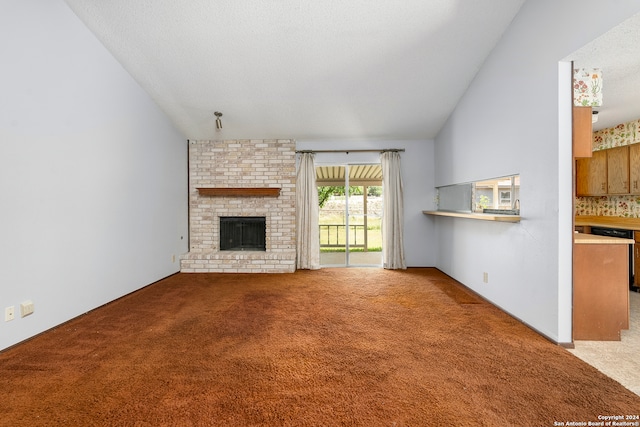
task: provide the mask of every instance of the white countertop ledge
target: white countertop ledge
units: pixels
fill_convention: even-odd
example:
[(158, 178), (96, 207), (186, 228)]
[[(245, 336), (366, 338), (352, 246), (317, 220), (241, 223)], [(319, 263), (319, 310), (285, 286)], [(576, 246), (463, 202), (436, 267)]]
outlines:
[(422, 214), (428, 215), (441, 216), (463, 218), (475, 220), (491, 221), (500, 222), (512, 222), (510, 223), (520, 222), (520, 216), (518, 215), (493, 214), (477, 213), (454, 212), (450, 211), (428, 211), (424, 210)]

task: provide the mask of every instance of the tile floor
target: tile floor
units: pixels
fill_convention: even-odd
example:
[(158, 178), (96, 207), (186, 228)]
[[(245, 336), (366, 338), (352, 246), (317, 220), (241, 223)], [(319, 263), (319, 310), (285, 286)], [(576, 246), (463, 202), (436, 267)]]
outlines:
[(574, 341), (575, 349), (568, 349), (573, 354), (615, 380), (636, 394), (640, 395), (640, 293), (630, 291), (630, 329), (621, 331), (621, 341)]

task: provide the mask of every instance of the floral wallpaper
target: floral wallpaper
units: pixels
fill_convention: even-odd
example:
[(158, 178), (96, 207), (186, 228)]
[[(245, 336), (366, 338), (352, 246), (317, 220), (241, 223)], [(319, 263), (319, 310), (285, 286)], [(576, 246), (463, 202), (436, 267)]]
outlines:
[(576, 197), (575, 210), (575, 215), (604, 216), (610, 216), (636, 218), (640, 218), (640, 196), (633, 195), (625, 196), (580, 197)]
[[(640, 196), (636, 195), (630, 195), (626, 196), (576, 197), (575, 206), (575, 215), (603, 216), (608, 216), (640, 218)], [(607, 149), (631, 144), (640, 143), (640, 119), (620, 124), (614, 127), (601, 130), (594, 132), (593, 145), (593, 151)]]
[(574, 105), (579, 106), (589, 106), (596, 107), (602, 105), (602, 82), (603, 82), (601, 69), (596, 68), (591, 69), (576, 69), (574, 72)]
[(614, 127), (595, 131), (593, 135), (593, 151), (595, 151), (627, 145), (636, 143), (640, 143), (640, 119), (620, 124)]

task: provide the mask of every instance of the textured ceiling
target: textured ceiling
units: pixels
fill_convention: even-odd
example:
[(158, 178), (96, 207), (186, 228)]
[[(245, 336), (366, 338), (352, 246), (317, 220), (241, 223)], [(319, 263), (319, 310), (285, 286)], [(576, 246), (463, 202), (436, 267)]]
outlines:
[[(493, 47), (520, 8), (524, 0), (378, 0), (273, 1), (255, 0), (65, 0), (72, 9), (172, 119), (189, 139), (282, 138), (302, 140), (325, 139), (427, 139), (436, 135)], [(222, 112), (223, 131), (215, 131), (215, 111)]]
[(593, 125), (595, 130), (612, 127), (622, 123), (640, 118), (640, 53), (640, 13), (623, 22), (606, 33), (569, 56), (565, 60), (574, 60), (574, 68), (601, 68), (603, 76), (603, 96), (602, 107), (598, 107), (598, 122)]

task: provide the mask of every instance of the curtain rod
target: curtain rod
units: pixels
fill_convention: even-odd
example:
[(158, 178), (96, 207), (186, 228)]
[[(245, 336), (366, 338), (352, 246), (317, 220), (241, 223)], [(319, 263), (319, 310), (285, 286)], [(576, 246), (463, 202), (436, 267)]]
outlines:
[(355, 149), (353, 150), (297, 150), (296, 153), (345, 153), (350, 154), (348, 153), (365, 152), (377, 152), (381, 153), (386, 152), (405, 152), (405, 149), (377, 149), (379, 150), (371, 149)]

